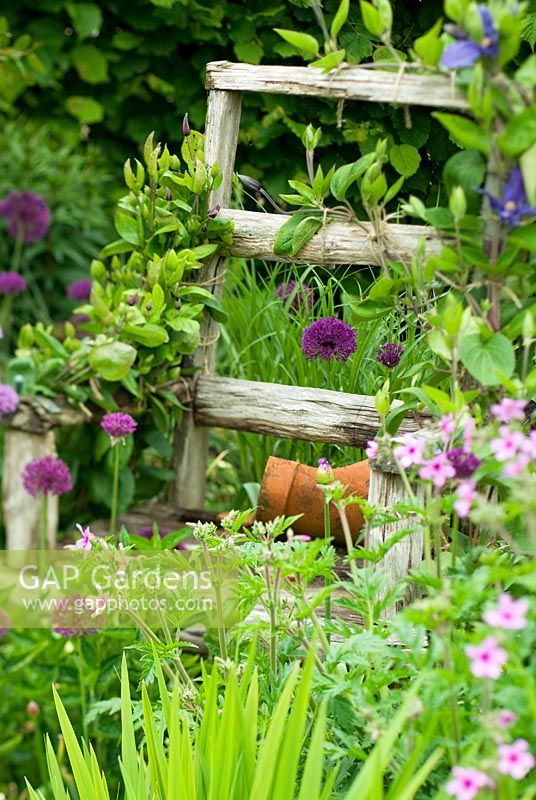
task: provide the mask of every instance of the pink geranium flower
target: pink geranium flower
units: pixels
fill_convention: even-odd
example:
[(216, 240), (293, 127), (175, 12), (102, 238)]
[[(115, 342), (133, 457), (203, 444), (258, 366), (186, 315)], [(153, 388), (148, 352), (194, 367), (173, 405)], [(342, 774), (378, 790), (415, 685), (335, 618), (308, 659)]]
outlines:
[(517, 400), (509, 398), (504, 398), (501, 402), (491, 406), (491, 413), (502, 423), (508, 423), (515, 420), (520, 420), (524, 419), (524, 413), (527, 402), (526, 400)]
[(456, 423), (453, 414), (449, 414), (442, 417), (440, 421), (440, 437), (443, 443), (447, 444), (450, 440), (451, 435), (453, 434), (456, 429)]
[(499, 758), (498, 769), (500, 773), (510, 776), (516, 780), (522, 780), (535, 765), (536, 761), (535, 757), (529, 750), (529, 745), (527, 741), (523, 739), (518, 739), (510, 745), (506, 744), (499, 745)]
[(518, 718), (515, 713), (508, 709), (504, 709), (499, 712), (498, 721), (498, 725), (500, 729), (505, 729), (511, 726), (516, 722)]
[(483, 788), (488, 787), (493, 788), (494, 783), (486, 774), (479, 770), (472, 768), (466, 768), (457, 766), (452, 769), (452, 780), (447, 783), (445, 787), (446, 792), (458, 800), (473, 800)]
[(80, 549), (88, 551), (92, 549), (92, 543), (95, 539), (95, 536), (91, 532), (89, 527), (84, 528), (79, 524), (77, 522), (76, 526), (81, 534), (81, 537), (75, 541), (74, 546), (75, 549)]
[(365, 450), (368, 460), (376, 460), (378, 457), (378, 445), (376, 440), (370, 440), (367, 444), (366, 450)]
[(465, 648), (466, 655), (471, 659), (470, 670), (475, 677), (484, 678), (496, 679), (500, 676), (503, 666), (508, 659), (508, 655), (506, 651), (500, 647), (494, 636), (488, 636), (478, 645), (470, 645)]
[(473, 437), (475, 426), (475, 422), (473, 418), (469, 418), (464, 425), (463, 434), (464, 445), (467, 450), (471, 449), (473, 442)]
[(456, 470), (448, 458), (445, 453), (440, 453), (431, 460), (424, 464), (419, 471), (419, 476), (423, 479), (432, 481), (435, 487), (439, 488), (443, 487), (448, 480), (456, 476)]
[(456, 494), (456, 500), (454, 503), (454, 508), (459, 517), (463, 519), (468, 516), (472, 505), (477, 496), (475, 483), (471, 481), (467, 481), (459, 484)]
[(483, 618), (486, 623), (492, 627), (515, 630), (523, 629), (527, 623), (526, 616), (529, 606), (528, 600), (522, 599), (516, 600), (507, 593), (500, 593), (498, 600), (498, 607), (489, 610), (484, 613)]
[(525, 471), (531, 460), (528, 454), (524, 452), (519, 455), (516, 459), (506, 464), (501, 474), (503, 477), (510, 478), (514, 478), (519, 476)]
[(524, 435), (519, 431), (511, 431), (506, 426), (502, 426), (499, 430), (499, 438), (492, 440), (490, 444), (491, 449), (498, 461), (505, 461), (514, 458), (524, 449), (526, 440)]
[(404, 468), (408, 468), (414, 465), (419, 465), (423, 463), (424, 459), (424, 453), (427, 443), (425, 439), (417, 437), (411, 434), (407, 434), (397, 440), (401, 443), (394, 449), (394, 454)]

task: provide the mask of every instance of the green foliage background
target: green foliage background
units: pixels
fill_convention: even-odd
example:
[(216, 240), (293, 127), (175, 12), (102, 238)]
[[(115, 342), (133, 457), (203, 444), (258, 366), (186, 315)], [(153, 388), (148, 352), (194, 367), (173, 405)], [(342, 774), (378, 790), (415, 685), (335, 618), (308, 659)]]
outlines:
[[(205, 112), (204, 70), (206, 62), (223, 59), (256, 63), (303, 63), (294, 49), (274, 32), (275, 27), (299, 30), (318, 35), (318, 28), (308, 0), (102, 0), (92, 3), (61, 0), (7, 0), (2, 7), (15, 37), (28, 33), (36, 47), (25, 75), (12, 63), (0, 63), (0, 93), (8, 93), (16, 109), (62, 128), (81, 129), (83, 136), (101, 145), (117, 163), (134, 153), (149, 131), (155, 129), (160, 140), (174, 142), (180, 137), (179, 119), (187, 110), (195, 128), (203, 128)], [(336, 104), (302, 98), (251, 95), (245, 98), (238, 164), (241, 171), (263, 179), (271, 192), (285, 191), (287, 179), (297, 174), (304, 159), (299, 137), (306, 121), (325, 128), (320, 150), (331, 163), (335, 154), (348, 161), (373, 148), (377, 139), (386, 136), (419, 147), (423, 159), (420, 170), (406, 182), (406, 193), (415, 192), (427, 199), (437, 199), (440, 166), (454, 150), (444, 129), (425, 110), (412, 110), (410, 129), (404, 111), (385, 105), (349, 103), (344, 107), (342, 128), (336, 130)], [(395, 0), (395, 28), (394, 45), (403, 52), (441, 16), (442, 0)], [(385, 57), (385, 49), (366, 32), (361, 20), (358, 2), (351, 2), (350, 20), (341, 36), (341, 46), (345, 47), (352, 64)], [(338, 0), (324, 0), (323, 7), (329, 21), (337, 9)]]

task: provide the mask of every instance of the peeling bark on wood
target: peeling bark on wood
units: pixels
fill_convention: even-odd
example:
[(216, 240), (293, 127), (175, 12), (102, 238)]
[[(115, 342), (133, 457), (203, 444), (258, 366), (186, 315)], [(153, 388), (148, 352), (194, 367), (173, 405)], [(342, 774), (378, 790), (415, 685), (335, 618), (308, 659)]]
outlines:
[[(6, 530), (6, 546), (8, 550), (25, 550), (38, 549), (41, 503), (40, 499), (31, 497), (24, 489), (21, 477), (22, 470), (31, 460), (48, 455), (56, 455), (54, 436), (53, 432), (49, 431), (43, 434), (29, 433), (16, 430), (6, 430), (4, 434), (4, 456), (2, 480), (3, 513)], [(48, 525), (47, 538), (49, 549), (55, 546), (58, 521), (58, 497), (49, 495), (48, 508)]]
[(326, 74), (315, 68), (264, 65), (260, 66), (220, 61), (207, 64), (206, 89), (215, 90), (268, 93), (366, 101), (399, 105), (411, 105), (465, 109), (469, 108), (468, 102), (457, 89), (449, 77), (441, 75), (422, 75), (411, 72), (406, 68), (389, 70), (360, 66), (344, 66)]
[[(410, 571), (421, 566), (423, 559), (423, 532), (420, 526), (415, 524), (415, 519), (406, 518), (376, 527), (367, 526), (365, 533), (365, 547), (369, 550), (377, 550), (388, 541), (391, 536), (406, 528), (415, 527), (414, 531), (392, 547), (375, 567), (385, 576), (385, 584), (381, 592), (381, 596), (407, 577)], [(397, 503), (408, 502), (408, 493), (398, 472), (376, 468), (371, 462), (368, 504), (384, 508), (390, 508)], [(403, 600), (387, 608), (381, 615), (385, 618), (392, 618), (402, 605), (418, 596), (418, 587), (412, 586), (406, 589)], [(423, 502), (422, 494), (418, 496), (419, 502)]]
[[(194, 397), (194, 414), (197, 425), (227, 428), (289, 438), (362, 447), (375, 436), (380, 425), (373, 397), (349, 394), (333, 391), (240, 380), (222, 377), (201, 376), (196, 383)], [(419, 429), (419, 424), (417, 420), (405, 419), (399, 431), (408, 433)]]
[[(211, 204), (229, 205), (232, 189), (232, 180), (241, 115), (242, 95), (236, 92), (213, 91), (209, 92), (205, 141), (205, 157), (209, 169), (215, 162), (219, 165), (223, 178), (221, 185), (211, 196)], [(187, 508), (197, 508), (203, 506), (206, 490), (206, 470), (208, 458), (208, 430), (196, 426), (192, 414), (186, 411), (176, 433), (174, 454), (175, 482), (173, 489), (173, 500), (180, 506)], [(217, 326), (209, 316), (201, 331), (201, 345), (190, 361), (189, 367), (209, 374), (214, 369), (217, 335)], [(224, 259), (216, 257), (200, 273), (198, 282), (219, 298), (221, 294), (224, 274)]]
[(409, 263), (414, 256), (422, 237), (425, 241), (425, 252), (427, 256), (440, 253), (444, 243), (435, 230), (427, 226), (385, 224), (380, 241), (371, 222), (350, 223), (330, 222), (307, 243), (295, 257), (285, 257), (274, 254), (274, 243), (278, 230), (290, 219), (288, 215), (225, 209), (220, 212), (221, 217), (234, 222), (233, 243), (222, 251), (227, 255), (273, 261), (280, 261), (298, 264), (320, 264), (324, 266), (333, 266), (345, 264), (368, 265), (381, 265), (390, 260)]
[(55, 427), (63, 427), (81, 424), (91, 418), (86, 414), (68, 405), (64, 398), (58, 398), (52, 401), (47, 398), (35, 397), (22, 397), (16, 412), (8, 417), (2, 419), (3, 424), (13, 430), (24, 431), (30, 433), (43, 434)]

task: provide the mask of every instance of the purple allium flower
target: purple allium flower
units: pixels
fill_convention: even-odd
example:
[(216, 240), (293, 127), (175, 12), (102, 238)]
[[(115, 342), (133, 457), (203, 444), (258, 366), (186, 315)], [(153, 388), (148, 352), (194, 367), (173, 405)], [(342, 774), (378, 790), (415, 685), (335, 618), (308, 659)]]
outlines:
[(299, 312), (307, 306), (312, 309), (314, 301), (314, 290), (305, 283), (299, 284), (296, 280), (292, 280), (288, 283), (280, 283), (276, 291), (276, 298), (282, 300), (287, 307), (289, 311)]
[(0, 609), (0, 639), (6, 636), (9, 632), (12, 626), (12, 621), (8, 614), (4, 610)]
[(15, 239), (21, 236), (25, 244), (35, 242), (45, 237), (48, 231), (51, 219), (51, 213), (43, 197), (30, 191), (11, 191), (5, 199), (0, 202), (0, 215), (6, 217), (8, 233)]
[(7, 271), (0, 274), (0, 294), (21, 294), (27, 287), (27, 282), (23, 276), (13, 271)]
[(455, 478), (465, 479), (470, 478), (480, 465), (481, 461), (476, 455), (462, 447), (449, 450), (446, 455), (451, 464), (454, 468), (456, 473)]
[(90, 605), (87, 604), (84, 597), (79, 594), (74, 594), (69, 597), (58, 600), (56, 607), (50, 617), (51, 629), (56, 633), (67, 638), (80, 637), (84, 635), (93, 635), (99, 632), (99, 628), (96, 624), (96, 618)]
[(62, 495), (68, 492), (72, 489), (72, 479), (70, 471), (67, 465), (60, 459), (48, 455), (34, 460), (25, 466), (21, 474), (24, 487), (29, 494), (34, 497), (46, 494)]
[(122, 439), (136, 430), (137, 426), (137, 422), (128, 414), (121, 412), (114, 412), (104, 416), (100, 424), (102, 429), (115, 441)]
[(2, 383), (0, 386), (0, 416), (14, 413), (17, 410), (20, 400), (18, 393), (10, 386)]
[(67, 289), (67, 294), (69, 298), (80, 301), (88, 300), (90, 298), (92, 287), (92, 279), (79, 279), (70, 284)]
[(343, 362), (347, 360), (356, 351), (356, 333), (354, 329), (342, 321), (332, 317), (327, 317), (314, 322), (304, 330), (302, 337), (302, 350), (309, 361), (319, 358), (328, 361), (332, 359)]
[(394, 368), (399, 364), (405, 348), (400, 344), (388, 342), (381, 345), (378, 349), (376, 356), (376, 361), (388, 368)]
[[(148, 526), (142, 526), (138, 531), (138, 535), (148, 539), (153, 539), (153, 525)], [(158, 527), (158, 533), (161, 538), (168, 534), (169, 532), (167, 529)]]
[(502, 200), (491, 195), (485, 190), (478, 190), (481, 194), (485, 194), (489, 199), (490, 205), (492, 209), (501, 219), (512, 227), (518, 227), (523, 216), (536, 216), (536, 209), (528, 204), (522, 173), (520, 168), (516, 166), (512, 170), (503, 190), (503, 195)]
[(446, 26), (446, 31), (454, 36), (458, 41), (447, 46), (442, 54), (441, 65), (449, 69), (458, 69), (471, 66), (482, 57), (491, 58), (497, 58), (499, 54), (499, 32), (495, 26), (493, 18), (487, 6), (479, 5), (478, 8), (482, 22), (483, 30), (483, 38), (479, 43), (470, 39), (467, 31), (457, 26)]

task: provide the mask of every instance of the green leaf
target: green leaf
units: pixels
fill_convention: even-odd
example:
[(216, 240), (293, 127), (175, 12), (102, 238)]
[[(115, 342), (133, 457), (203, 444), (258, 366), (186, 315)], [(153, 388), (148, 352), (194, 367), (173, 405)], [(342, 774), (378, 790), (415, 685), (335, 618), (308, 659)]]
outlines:
[(180, 297), (187, 297), (193, 302), (201, 303), (208, 309), (211, 316), (218, 322), (223, 323), (227, 322), (228, 316), (223, 307), (220, 300), (209, 291), (201, 287), (182, 287), (179, 293)]
[(473, 149), (483, 153), (488, 156), (491, 151), (491, 141), (489, 133), (474, 122), (464, 117), (453, 114), (439, 112), (435, 112), (431, 115), (436, 118), (447, 130), (455, 143), (464, 148)]
[(102, 24), (102, 11), (95, 3), (82, 3), (68, 2), (66, 7), (73, 24), (73, 26), (79, 38), (84, 39), (99, 32)]
[(392, 147), (389, 153), (389, 158), (392, 165), (397, 171), (401, 175), (405, 177), (409, 177), (417, 172), (421, 162), (421, 157), (417, 149), (410, 145), (404, 144), (402, 145), (396, 145)]
[(107, 258), (113, 255), (123, 254), (124, 253), (133, 251), (133, 244), (130, 243), (122, 239), (112, 242), (103, 248), (100, 254), (100, 258)]
[(425, 218), (428, 223), (439, 229), (447, 229), (452, 227), (454, 223), (454, 218), (451, 212), (448, 208), (440, 207), (427, 209), (425, 214)]
[(476, 193), (475, 189), (481, 186), (484, 180), (486, 172), (486, 164), (481, 154), (475, 150), (466, 150), (454, 154), (446, 163), (443, 170), (443, 180), (448, 197), (456, 186), (462, 187), (467, 197), (469, 210), (475, 212), (480, 207), (481, 197)]
[(256, 65), (260, 63), (264, 54), (264, 46), (258, 41), (254, 41), (252, 42), (238, 43), (234, 45), (234, 50), (237, 57), (240, 61)]
[(136, 349), (127, 343), (117, 341), (96, 346), (92, 349), (88, 356), (88, 362), (95, 370), (99, 374), (107, 381), (119, 381), (124, 377), (132, 366), (136, 358), (137, 354)]
[(469, 372), (484, 386), (495, 386), (500, 384), (499, 372), (509, 378), (513, 373), (515, 366), (515, 353), (512, 343), (502, 333), (495, 333), (487, 342), (478, 334), (469, 334), (462, 339), (460, 350), (460, 359)]
[(309, 66), (321, 69), (326, 73), (336, 68), (344, 59), (347, 51), (343, 49), (332, 52), (320, 59), (310, 63)]
[(114, 222), (117, 231), (124, 240), (133, 245), (138, 245), (140, 244), (137, 221), (135, 217), (124, 209), (118, 208), (115, 213)]
[(143, 325), (134, 325), (128, 324), (123, 327), (122, 333), (132, 340), (148, 347), (156, 347), (168, 341), (169, 337), (167, 331), (162, 327), (151, 323), (147, 323)]
[(286, 41), (307, 55), (317, 56), (319, 52), (319, 42), (311, 35), (290, 30), (275, 28), (274, 31)]
[(65, 106), (68, 112), (82, 123), (89, 124), (94, 124), (102, 121), (105, 111), (104, 106), (94, 98), (81, 96), (74, 96), (70, 95), (65, 102)]
[(71, 53), (72, 62), (81, 79), (87, 83), (94, 84), (105, 83), (108, 79), (108, 63), (106, 58), (100, 50), (96, 46), (88, 44), (83, 44), (74, 48)]
[(361, 12), (364, 24), (368, 31), (373, 35), (379, 37), (384, 33), (384, 25), (379, 11), (370, 3), (365, 0), (360, 0), (360, 4)]
[(336, 170), (331, 178), (330, 189), (332, 194), (337, 200), (344, 201), (347, 192), (352, 183), (362, 176), (373, 162), (375, 158), (375, 153), (369, 153), (353, 163), (344, 165)]
[[(508, 243), (532, 252), (536, 252), (536, 222), (527, 226), (517, 228), (508, 236)], [(527, 276), (529, 273), (530, 267), (527, 266)]]
[(443, 49), (443, 43), (439, 37), (442, 31), (443, 20), (440, 18), (428, 32), (416, 40), (414, 44), (415, 51), (425, 65), (432, 66), (436, 66), (439, 62)]
[(332, 22), (330, 31), (332, 39), (336, 39), (341, 29), (346, 22), (349, 14), (350, 2), (349, 0), (341, 0), (339, 7)]
[(274, 253), (278, 255), (290, 255), (292, 246), (292, 240), (295, 230), (299, 224), (304, 218), (304, 214), (297, 213), (290, 216), (290, 218), (281, 226), (277, 232), (274, 243)]
[(306, 243), (309, 242), (314, 235), (322, 226), (323, 221), (322, 217), (319, 215), (315, 217), (307, 217), (301, 220), (295, 230), (292, 236), (291, 248), (290, 255), (293, 256), (297, 255)]
[(511, 158), (516, 158), (530, 148), (536, 143), (536, 106), (531, 106), (509, 120), (504, 131), (498, 139), (499, 144), (503, 152)]

